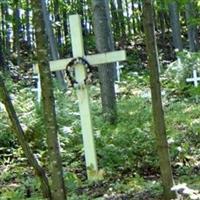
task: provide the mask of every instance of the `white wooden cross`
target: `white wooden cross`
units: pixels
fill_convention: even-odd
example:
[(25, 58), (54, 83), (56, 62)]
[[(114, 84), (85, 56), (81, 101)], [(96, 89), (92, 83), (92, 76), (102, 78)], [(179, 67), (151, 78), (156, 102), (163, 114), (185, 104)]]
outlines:
[(198, 87), (198, 81), (200, 81), (200, 77), (197, 76), (197, 71), (195, 70), (193, 70), (193, 77), (191, 78), (187, 78), (186, 81), (189, 82), (193, 82), (195, 87)]
[(37, 84), (36, 88), (32, 88), (32, 90), (30, 91), (36, 92), (37, 98), (37, 102), (40, 103), (41, 101), (41, 86), (40, 79), (39, 75), (33, 76), (33, 79), (36, 79), (37, 83)]
[[(77, 93), (79, 104), (81, 123), (85, 156), (87, 171), (88, 179), (91, 180), (95, 179), (95, 175), (98, 175), (98, 168), (96, 155), (95, 144), (93, 134), (92, 122), (91, 117), (89, 97), (88, 93), (88, 89), (84, 82), (85, 76), (86, 78), (86, 73), (85, 68), (83, 64), (74, 64), (75, 70), (75, 78), (79, 85), (77, 88)], [(64, 70), (69, 62), (74, 58), (83, 57), (87, 60), (90, 65), (98, 65), (102, 64), (109, 63), (126, 60), (126, 55), (125, 51), (119, 51), (109, 52), (93, 55), (85, 55), (84, 52), (83, 38), (82, 34), (80, 18), (78, 14), (69, 16), (70, 27), (71, 39), (73, 58), (64, 59), (57, 60), (53, 61), (50, 61), (50, 67), (51, 71)], [(38, 73), (38, 67), (35, 68), (35, 73)], [(90, 172), (92, 168), (92, 173)]]
[(124, 66), (119, 64), (119, 62), (116, 62), (117, 78), (117, 81), (120, 82), (120, 78), (121, 70)]
[[(186, 82), (193, 82), (195, 87), (198, 87), (198, 81), (200, 81), (200, 77), (197, 76), (197, 70), (194, 69), (193, 72), (193, 77), (192, 78), (188, 78), (187, 77)], [(198, 97), (196, 94), (196, 102), (198, 102)]]

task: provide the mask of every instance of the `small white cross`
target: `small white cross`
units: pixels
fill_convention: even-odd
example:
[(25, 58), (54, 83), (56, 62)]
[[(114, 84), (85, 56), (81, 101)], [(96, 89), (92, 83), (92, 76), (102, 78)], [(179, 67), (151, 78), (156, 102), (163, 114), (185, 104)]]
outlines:
[(193, 82), (195, 87), (198, 87), (198, 81), (200, 81), (200, 77), (197, 76), (197, 71), (195, 70), (193, 70), (193, 77), (192, 78), (188, 78), (187, 77), (186, 82)]
[(41, 86), (40, 79), (39, 75), (34, 75), (36, 76), (32, 76), (34, 77), (32, 78), (37, 80), (37, 87), (32, 89), (31, 91), (38, 93), (37, 94), (37, 102), (40, 103), (41, 101)]
[(120, 82), (120, 75), (122, 70), (121, 70), (124, 66), (123, 65), (119, 65), (119, 62), (116, 62), (117, 76), (117, 81)]

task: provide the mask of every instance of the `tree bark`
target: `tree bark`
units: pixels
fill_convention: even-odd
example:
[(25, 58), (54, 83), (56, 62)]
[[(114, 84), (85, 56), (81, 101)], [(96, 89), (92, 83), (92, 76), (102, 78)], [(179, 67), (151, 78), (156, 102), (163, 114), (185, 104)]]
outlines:
[[(114, 49), (113, 39), (111, 31), (110, 22), (110, 17), (108, 7), (108, 1), (106, 0), (93, 0), (92, 2), (93, 16), (94, 30), (95, 34), (96, 46), (97, 50), (101, 53), (111, 51)], [(105, 64), (107, 65), (103, 65), (98, 68), (99, 72), (100, 83), (101, 89), (101, 96), (103, 113), (106, 120), (110, 123), (115, 123), (116, 121), (117, 116), (116, 101), (115, 95), (114, 82), (115, 66), (112, 64)]]
[[(49, 14), (47, 10), (45, 1), (43, 1), (41, 2), (42, 6), (43, 16), (46, 30), (46, 34), (48, 37), (49, 41), (49, 45), (52, 59), (54, 60), (58, 60), (60, 58), (58, 49), (56, 43), (55, 37), (53, 31), (51, 23), (50, 24)], [(60, 71), (55, 72), (56, 74), (56, 76), (59, 82), (61, 87), (63, 88), (61, 89), (66, 89), (66, 83), (64, 82), (64, 78), (62, 72)], [(60, 35), (59, 37), (61, 37)]]
[(119, 19), (117, 13), (116, 4), (115, 6), (115, 1), (113, 0), (110, 1), (111, 10), (112, 20), (113, 28), (114, 38), (116, 41), (120, 40), (120, 28)]
[(48, 41), (45, 32), (45, 25), (42, 10), (42, 0), (31, 0), (33, 11), (33, 24), (35, 29), (37, 49), (36, 48), (38, 65), (41, 83), (42, 95), (42, 100), (43, 114), (45, 125), (45, 130), (47, 134), (47, 138), (48, 152), (50, 166), (49, 169), (51, 177), (51, 187), (53, 200), (66, 200), (66, 193), (63, 176), (62, 164), (59, 147), (57, 132), (58, 131), (56, 119), (55, 105), (53, 91), (53, 86), (49, 64), (48, 55), (48, 46), (47, 48)]
[(0, 72), (6, 71), (5, 70), (5, 62), (3, 54), (4, 56), (4, 54), (2, 46), (2, 37), (0, 33)]
[(124, 38), (124, 37), (126, 33), (125, 18), (124, 20), (123, 7), (122, 0), (117, 0), (117, 11), (119, 20), (120, 28), (120, 42), (123, 46), (124, 42), (125, 44), (126, 38)]
[(193, 6), (193, 2), (192, 1), (187, 3), (186, 2), (185, 9), (187, 23), (188, 35), (189, 45), (190, 51), (195, 52), (199, 50), (199, 48), (198, 33), (197, 26), (194, 24), (192, 24), (191, 19), (195, 17), (195, 11)]
[(172, 30), (172, 36), (174, 48), (178, 49), (180, 52), (183, 48), (183, 46), (181, 36), (181, 31), (179, 17), (178, 6), (176, 1), (170, 1), (168, 5), (169, 9), (169, 13), (170, 23)]
[(13, 12), (13, 36), (14, 34), (13, 39), (14, 37), (13, 46), (13, 51), (16, 55), (15, 54), (16, 59), (16, 63), (15, 64), (19, 66), (20, 66), (21, 61), (20, 54), (20, 46), (21, 32), (20, 15), (19, 6), (19, 2), (20, 4), (19, 0), (17, 0), (13, 2), (14, 11)]
[(30, 25), (30, 0), (26, 0), (26, 8), (25, 12), (26, 26), (26, 30), (27, 42), (30, 48), (31, 46), (31, 40)]
[(167, 141), (165, 124), (163, 108), (162, 107), (161, 92), (160, 85), (158, 68), (159, 68), (158, 58), (157, 47), (155, 36), (155, 28), (154, 24), (153, 11), (152, 0), (143, 0), (144, 4), (143, 10), (144, 24), (144, 29), (146, 38), (146, 47), (148, 59), (148, 65), (150, 73), (150, 81), (152, 101), (152, 106), (154, 125), (154, 130), (156, 138), (158, 157), (159, 155), (159, 160), (161, 173), (161, 177), (164, 191), (164, 199), (169, 200), (175, 198), (175, 194), (170, 190), (173, 185), (173, 180), (169, 154), (168, 149), (168, 145)]

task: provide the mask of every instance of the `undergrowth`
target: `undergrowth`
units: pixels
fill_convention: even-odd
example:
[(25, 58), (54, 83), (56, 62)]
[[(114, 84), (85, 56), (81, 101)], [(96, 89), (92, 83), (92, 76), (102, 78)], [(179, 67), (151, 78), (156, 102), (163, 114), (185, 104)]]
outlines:
[[(91, 103), (95, 141), (99, 167), (104, 173), (104, 179), (97, 183), (88, 183), (86, 175), (84, 155), (77, 99), (74, 91), (69, 91), (64, 94), (60, 90), (55, 90), (57, 119), (58, 120), (60, 145), (63, 161), (63, 166), (66, 186), (68, 187), (69, 200), (88, 199), (105, 199), (114, 195), (121, 195), (126, 194), (129, 199), (146, 199), (158, 199), (162, 191), (159, 179), (160, 178), (158, 160), (155, 147), (155, 139), (152, 126), (151, 105), (150, 99), (141, 97), (137, 95), (127, 88), (132, 88), (140, 90), (146, 86), (146, 80), (137, 88), (138, 82), (133, 82), (130, 77), (127, 82), (122, 82), (120, 86), (122, 92), (118, 94), (117, 100), (118, 104), (118, 119), (116, 125), (110, 125), (103, 120), (101, 113), (99, 90), (96, 86), (91, 88)], [(200, 169), (200, 120), (199, 116), (200, 110), (200, 106), (192, 101), (190, 98), (185, 97), (180, 101), (179, 97), (175, 98), (174, 93), (169, 92), (164, 100), (167, 132), (174, 175), (176, 182), (185, 182), (196, 190), (200, 184), (198, 176)], [(31, 168), (28, 167), (22, 151), (16, 140), (15, 135), (5, 112), (2, 112), (0, 116), (0, 128), (1, 132), (0, 137), (0, 199), (4, 200), (42, 199), (39, 188), (39, 183)], [(15, 93), (13, 102), (28, 141), (31, 147), (43, 166), (48, 167), (48, 157), (40, 106), (36, 102), (30, 90), (26, 88)], [(169, 98), (171, 94), (174, 98)], [(146, 197), (147, 192), (149, 196)]]

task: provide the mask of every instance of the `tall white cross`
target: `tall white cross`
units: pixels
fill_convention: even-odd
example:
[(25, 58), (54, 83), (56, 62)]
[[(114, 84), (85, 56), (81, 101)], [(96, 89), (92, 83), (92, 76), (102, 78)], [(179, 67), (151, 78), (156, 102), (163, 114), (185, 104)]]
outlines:
[[(77, 93), (79, 104), (81, 123), (85, 156), (87, 171), (88, 179), (91, 180), (95, 179), (95, 174), (98, 175), (98, 168), (96, 155), (95, 144), (93, 134), (92, 122), (91, 117), (89, 97), (88, 93), (88, 89), (84, 82), (85, 76), (86, 78), (86, 73), (85, 68), (83, 64), (74, 64), (75, 70), (75, 78), (78, 83), (79, 87), (77, 87)], [(90, 65), (98, 65), (102, 64), (109, 63), (126, 60), (126, 55), (125, 51), (116, 51), (93, 55), (85, 55), (84, 52), (83, 38), (82, 33), (80, 17), (79, 15), (69, 15), (70, 28), (71, 40), (72, 46), (73, 58), (63, 59), (52, 61), (50, 61), (50, 67), (51, 71), (64, 70), (69, 62), (74, 58), (80, 57), (84, 57), (85, 61), (86, 59)], [(35, 73), (38, 73), (38, 67), (35, 68)]]
[(199, 86), (198, 85), (198, 81), (200, 81), (200, 77), (197, 76), (197, 71), (195, 70), (193, 70), (193, 77), (191, 78), (187, 78), (186, 81), (189, 82), (193, 82), (195, 87)]

